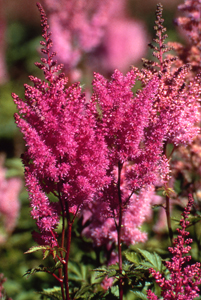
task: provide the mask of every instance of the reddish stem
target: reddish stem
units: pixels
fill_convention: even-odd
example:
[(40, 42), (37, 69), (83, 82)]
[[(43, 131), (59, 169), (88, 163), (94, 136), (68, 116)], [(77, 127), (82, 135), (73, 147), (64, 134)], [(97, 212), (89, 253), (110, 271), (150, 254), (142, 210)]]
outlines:
[(68, 273), (68, 266), (69, 256), (71, 240), (72, 226), (72, 224), (69, 220), (68, 224), (67, 235), (67, 245), (66, 250), (67, 250), (65, 258), (64, 273), (65, 284), (66, 296), (66, 300), (70, 300), (69, 290)]
[(122, 283), (123, 279), (121, 275), (122, 273), (122, 259), (121, 242), (122, 224), (122, 220), (123, 208), (121, 194), (120, 185), (121, 181), (120, 183), (121, 177), (120, 179), (121, 173), (122, 165), (119, 161), (118, 166), (118, 185), (117, 183), (118, 188), (118, 192), (119, 208), (119, 217), (118, 234), (118, 251), (119, 269), (119, 274), (120, 272), (119, 279), (119, 299), (122, 300), (123, 298), (123, 287)]

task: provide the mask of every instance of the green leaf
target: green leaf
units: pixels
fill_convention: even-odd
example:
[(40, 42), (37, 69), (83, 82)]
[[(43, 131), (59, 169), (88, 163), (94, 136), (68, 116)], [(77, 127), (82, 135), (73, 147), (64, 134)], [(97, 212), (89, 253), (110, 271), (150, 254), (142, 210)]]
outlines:
[(108, 272), (107, 274), (108, 278), (113, 277), (118, 275), (116, 270), (110, 270), (109, 274)]
[(194, 224), (200, 221), (201, 221), (201, 216), (190, 216), (189, 215), (188, 220), (191, 224)]
[(145, 250), (139, 249), (138, 247), (138, 250), (143, 257), (149, 262), (149, 264), (146, 262), (141, 262), (141, 265), (146, 266), (148, 268), (153, 268), (157, 271), (161, 272), (163, 268), (162, 260), (160, 256), (156, 253), (154, 252), (153, 254)]
[(86, 284), (82, 286), (77, 292), (74, 297), (74, 299), (79, 299), (80, 297), (86, 299), (88, 298), (87, 295), (92, 293), (93, 291), (92, 287), (93, 285)]
[(131, 292), (135, 294), (135, 296), (139, 297), (137, 299), (147, 300), (148, 299), (146, 295), (143, 293), (139, 291), (132, 291), (131, 289)]
[(53, 259), (55, 259), (57, 251), (55, 250), (53, 250)]
[(96, 279), (103, 278), (108, 274), (108, 272), (107, 268), (101, 267), (103, 268), (98, 268), (93, 270), (97, 273), (96, 275)]
[(138, 253), (134, 252), (126, 252), (124, 253), (127, 260), (132, 263), (136, 265), (139, 265), (140, 259)]
[(55, 269), (57, 269), (61, 267), (62, 263), (59, 261), (57, 261), (55, 265)]
[(28, 279), (29, 277), (37, 272), (45, 272), (45, 270), (46, 268), (42, 265), (41, 265), (36, 268), (30, 269), (29, 268), (23, 276), (27, 276)]
[(112, 286), (111, 289), (111, 291), (114, 296), (119, 297), (119, 287), (117, 286)]
[(37, 293), (48, 297), (52, 297), (50, 298), (56, 300), (61, 300), (63, 299), (61, 293), (61, 288), (59, 287), (53, 287), (55, 288), (46, 289), (41, 292), (37, 292)]
[(24, 252), (24, 254), (32, 253), (40, 250), (46, 250), (50, 247), (48, 246), (35, 246), (31, 247), (28, 251)]
[(45, 250), (44, 254), (43, 255), (43, 259), (45, 259), (49, 256), (50, 252), (49, 250)]

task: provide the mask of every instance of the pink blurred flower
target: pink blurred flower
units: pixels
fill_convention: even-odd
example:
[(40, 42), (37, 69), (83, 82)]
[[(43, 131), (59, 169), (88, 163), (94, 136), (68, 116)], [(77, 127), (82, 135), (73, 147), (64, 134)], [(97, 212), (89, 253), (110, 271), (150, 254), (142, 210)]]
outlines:
[(84, 52), (89, 52), (99, 44), (104, 32), (104, 28), (110, 19), (112, 5), (114, 0), (104, 0), (100, 1), (88, 0), (83, 0), (79, 1), (75, 0), (63, 0), (59, 2), (54, 0), (55, 1), (42, 0), (47, 13), (54, 43), (53, 49), (57, 51), (58, 60), (64, 64), (65, 69), (67, 72), (76, 67)]
[(112, 283), (113, 285), (114, 278), (112, 277), (108, 278), (107, 275), (102, 282), (101, 285), (101, 286), (106, 292), (110, 287), (111, 289)]
[(125, 18), (112, 18), (108, 24), (106, 28), (102, 43), (99, 48), (95, 51), (92, 62), (97, 70), (107, 74), (113, 72), (116, 68), (122, 72), (126, 72), (132, 64), (137, 64), (146, 53), (148, 41), (147, 34), (145, 27), (142, 22), (136, 20), (132, 20), (124, 17)]
[[(88, 216), (88, 221), (90, 221), (90, 225), (83, 230), (83, 234), (89, 238), (91, 238), (96, 246), (105, 245), (109, 245), (113, 243), (117, 244), (117, 234), (116, 221), (118, 223), (118, 209), (112, 213), (111, 208), (106, 204), (99, 198), (88, 206), (88, 209), (83, 210), (83, 215), (85, 218), (85, 223)], [(155, 187), (151, 186), (145, 189), (142, 189), (139, 195), (133, 194), (127, 206), (123, 211), (122, 234), (122, 241), (127, 245), (134, 244), (140, 242), (144, 242), (147, 238), (147, 234), (141, 231), (141, 226), (145, 220), (150, 214), (151, 206), (151, 200), (153, 196)], [(108, 216), (110, 211), (110, 218)], [(128, 191), (126, 193), (130, 194)]]
[(6, 169), (4, 169), (2, 165), (3, 163), (3, 158), (1, 155), (0, 161), (1, 159), (0, 170), (0, 219), (2, 219), (4, 228), (3, 229), (3, 234), (0, 238), (0, 243), (1, 243), (5, 242), (7, 234), (10, 234), (14, 229), (16, 225), (19, 214), (20, 206), (19, 197), (19, 193), (22, 186), (22, 182), (20, 178), (12, 178), (6, 179)]

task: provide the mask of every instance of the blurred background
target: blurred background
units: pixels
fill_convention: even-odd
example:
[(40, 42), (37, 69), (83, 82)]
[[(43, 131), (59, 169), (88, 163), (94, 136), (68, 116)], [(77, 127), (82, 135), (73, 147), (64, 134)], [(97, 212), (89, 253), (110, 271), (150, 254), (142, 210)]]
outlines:
[[(40, 60), (40, 43), (41, 38), (40, 15), (36, 6), (36, 2), (32, 0), (0, 0), (0, 272), (4, 274), (7, 279), (5, 287), (9, 296), (16, 300), (37, 300), (41, 297), (34, 292), (56, 285), (55, 279), (42, 273), (38, 273), (28, 278), (22, 277), (28, 269), (38, 266), (42, 260), (42, 253), (25, 254), (23, 253), (36, 243), (32, 240), (31, 232), (35, 229), (35, 222), (30, 218), (29, 209), (29, 202), (23, 179), (23, 168), (20, 157), (24, 149), (24, 145), (21, 134), (16, 127), (13, 117), (15, 110), (11, 95), (12, 91), (23, 98), (24, 90), (23, 83), (29, 83), (28, 75), (41, 76), (41, 71), (35, 67), (33, 63)], [(50, 18), (50, 29), (53, 33), (52, 37), (55, 49), (58, 53), (58, 61), (64, 63), (64, 69), (71, 82), (79, 80), (90, 91), (90, 84), (94, 71), (100, 72), (108, 78), (116, 67), (124, 73), (128, 71), (131, 65), (142, 67), (141, 57), (151, 58), (151, 53), (147, 45), (152, 41), (154, 34), (154, 25), (157, 0), (137, 0), (119, 1), (111, 10), (111, 15), (107, 15), (98, 38), (94, 43), (89, 44), (90, 38), (86, 34), (87, 43), (77, 37), (77, 42), (72, 49), (69, 45), (69, 40), (65, 35), (61, 36), (58, 28), (54, 27), (55, 21), (54, 1), (44, 1), (43, 3)], [(102, 249), (93, 249), (91, 242), (80, 238), (81, 224), (78, 219), (74, 229), (74, 241), (72, 247), (73, 259), (82, 261), (92, 269), (105, 260), (101, 254)], [(181, 37), (173, 23), (174, 18), (178, 15), (177, 6), (183, 1), (175, 0), (161, 0), (164, 10), (164, 17), (169, 41), (180, 41)], [(150, 230), (154, 223), (154, 217), (149, 224), (145, 224), (143, 229), (149, 231), (150, 239), (147, 245), (142, 245), (142, 247), (153, 249), (159, 246), (161, 239), (164, 253), (168, 242), (166, 229), (156, 237)], [(65, 20), (65, 10), (62, 16)], [(79, 248), (82, 243), (82, 252)], [(71, 52), (66, 52), (69, 47)]]

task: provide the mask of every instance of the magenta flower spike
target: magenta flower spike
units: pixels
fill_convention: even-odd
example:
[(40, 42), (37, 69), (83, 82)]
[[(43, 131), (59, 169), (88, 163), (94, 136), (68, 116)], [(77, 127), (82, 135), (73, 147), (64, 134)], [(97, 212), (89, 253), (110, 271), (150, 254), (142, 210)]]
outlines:
[[(173, 242), (173, 247), (169, 247), (169, 251), (172, 255), (171, 261), (166, 261), (166, 266), (170, 274), (168, 279), (164, 278), (160, 273), (155, 271), (154, 269), (150, 269), (150, 272), (155, 279), (161, 288), (161, 293), (162, 299), (167, 300), (191, 300), (199, 296), (199, 289), (198, 287), (201, 283), (201, 263), (189, 264), (192, 256), (187, 255), (192, 248), (188, 245), (192, 243), (192, 239), (188, 238), (189, 232), (185, 230), (190, 223), (187, 219), (194, 201), (191, 195), (189, 195), (189, 201), (186, 208), (182, 214), (182, 218), (180, 221), (181, 230), (180, 228), (177, 229), (178, 235)], [(157, 300), (158, 298), (154, 293), (148, 290), (147, 295), (149, 300)]]
[[(15, 114), (16, 123), (23, 134), (26, 145), (26, 150), (23, 156), (23, 160), (25, 167), (25, 175), (26, 183), (31, 201), (32, 213), (32, 217), (36, 220), (40, 233), (40, 240), (38, 234), (35, 235), (41, 243), (57, 245), (56, 234), (54, 232), (59, 222), (59, 216), (67, 217), (71, 211), (75, 215), (81, 205), (86, 201), (90, 201), (95, 191), (103, 186), (106, 178), (105, 174), (107, 167), (106, 152), (106, 146), (104, 142), (103, 137), (95, 132), (95, 121), (88, 108), (88, 104), (78, 82), (71, 86), (67, 87), (67, 80), (63, 73), (58, 73), (61, 69), (63, 65), (58, 65), (54, 58), (56, 54), (51, 51), (52, 47), (51, 33), (48, 32), (47, 18), (40, 4), (37, 4), (41, 14), (41, 22), (43, 29), (43, 37), (45, 41), (41, 41), (43, 57), (40, 62), (35, 65), (42, 70), (44, 75), (45, 80), (41, 80), (35, 77), (30, 76), (33, 86), (25, 84), (25, 100), (20, 99), (16, 94), (12, 95), (20, 114)], [(48, 196), (51, 194), (57, 198), (57, 202), (51, 202)]]
[(74, 71), (81, 59), (83, 54), (91, 51), (100, 44), (103, 37), (105, 28), (110, 19), (116, 3), (122, 1), (106, 0), (99, 1), (89, 0), (83, 0), (79, 1), (71, 0), (60, 0), (59, 2), (55, 0), (41, 0), (47, 13), (54, 41), (53, 49), (55, 49), (58, 53), (58, 61), (62, 61), (65, 69), (68, 73)]

